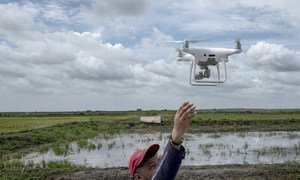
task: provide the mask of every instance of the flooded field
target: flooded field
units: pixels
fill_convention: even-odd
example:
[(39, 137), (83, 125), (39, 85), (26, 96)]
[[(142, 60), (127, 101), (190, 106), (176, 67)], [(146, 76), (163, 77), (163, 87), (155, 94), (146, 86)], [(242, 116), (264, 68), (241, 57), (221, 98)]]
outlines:
[[(263, 163), (267, 164), (282, 163), (290, 161), (300, 161), (300, 131), (287, 132), (285, 131), (279, 131), (277, 132), (265, 132), (211, 133), (187, 134), (183, 144), (186, 149), (186, 157), (182, 165), (209, 165), (232, 164), (256, 164)], [(51, 150), (44, 153), (36, 152), (30, 154), (22, 158), (23, 162), (27, 163), (31, 162), (35, 163), (39, 163), (43, 161), (66, 160), (76, 164), (80, 164), (92, 167), (106, 168), (107, 167), (122, 167), (127, 166), (129, 156), (136, 148), (145, 147), (153, 143), (161, 144), (161, 148), (158, 154), (162, 155), (165, 146), (169, 135), (168, 133), (155, 133), (145, 133), (141, 134), (135, 133), (123, 134), (125, 133), (112, 135), (106, 134), (102, 134), (95, 138), (71, 144), (67, 147), (67, 152), (63, 155), (57, 155)]]

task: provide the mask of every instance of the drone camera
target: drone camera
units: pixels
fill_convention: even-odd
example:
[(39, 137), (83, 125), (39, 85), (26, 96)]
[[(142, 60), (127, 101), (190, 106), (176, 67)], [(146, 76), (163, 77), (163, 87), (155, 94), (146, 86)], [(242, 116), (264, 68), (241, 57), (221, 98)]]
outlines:
[(210, 70), (207, 66), (203, 71), (199, 71), (198, 74), (195, 74), (195, 79), (202, 80), (200, 79), (206, 78), (210, 78)]

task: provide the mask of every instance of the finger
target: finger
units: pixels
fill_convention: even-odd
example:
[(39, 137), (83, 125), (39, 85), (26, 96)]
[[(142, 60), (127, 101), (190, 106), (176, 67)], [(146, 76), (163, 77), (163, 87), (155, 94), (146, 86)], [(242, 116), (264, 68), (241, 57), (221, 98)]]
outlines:
[(190, 107), (189, 105), (189, 107), (182, 115), (181, 117), (184, 121), (186, 118), (189, 114), (193, 114), (194, 111), (196, 107), (192, 106), (194, 105), (192, 103)]
[(178, 114), (179, 114), (185, 109), (188, 104), (189, 106), (189, 102), (187, 101), (185, 102), (184, 102), (178, 110)]
[(198, 112), (195, 111), (191, 112), (191, 113), (187, 115), (187, 119), (189, 120), (193, 118), (197, 113)]
[(183, 117), (181, 116), (192, 106), (194, 105), (192, 104), (188, 104), (190, 103), (187, 104), (183, 107), (179, 113), (179, 117)]
[(181, 104), (181, 105), (177, 111), (176, 114), (179, 114), (183, 108), (184, 107), (190, 102), (186, 101), (185, 102)]
[(181, 117), (183, 118), (187, 117), (185, 116), (187, 115), (196, 108), (193, 107), (193, 104), (191, 104), (191, 105), (187, 107), (187, 108), (183, 113)]
[(189, 108), (185, 114), (184, 113), (183, 118), (185, 118), (185, 120), (190, 119), (194, 116), (196, 112), (195, 109), (196, 107), (195, 106), (190, 108)]

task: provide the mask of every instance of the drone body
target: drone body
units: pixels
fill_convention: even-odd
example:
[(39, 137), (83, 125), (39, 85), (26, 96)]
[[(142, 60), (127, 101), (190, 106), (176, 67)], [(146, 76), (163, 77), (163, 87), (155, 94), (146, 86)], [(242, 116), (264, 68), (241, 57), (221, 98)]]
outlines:
[[(190, 84), (193, 86), (217, 86), (218, 84), (226, 82), (227, 78), (227, 71), (226, 64), (230, 55), (237, 54), (242, 52), (241, 45), (239, 40), (236, 41), (236, 46), (234, 49), (222, 48), (203, 48), (197, 47), (193, 48), (189, 48), (189, 43), (194, 43), (206, 41), (207, 40), (186, 40), (182, 41), (183, 45), (183, 49), (177, 49), (178, 53), (178, 57), (176, 59), (179, 61), (187, 61), (191, 62), (190, 75)], [(216, 77), (218, 77), (211, 81), (210, 68), (215, 66), (217, 71)], [(220, 77), (220, 63), (224, 64), (224, 77), (222, 80)], [(196, 65), (201, 69), (197, 72), (196, 71)], [(179, 41), (174, 41), (177, 42)]]

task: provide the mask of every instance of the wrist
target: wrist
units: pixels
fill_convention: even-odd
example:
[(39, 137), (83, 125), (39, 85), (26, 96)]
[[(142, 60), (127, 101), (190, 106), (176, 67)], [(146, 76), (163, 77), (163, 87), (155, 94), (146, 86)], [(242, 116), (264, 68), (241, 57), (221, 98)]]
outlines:
[(174, 141), (179, 141), (183, 139), (182, 135), (178, 134), (177, 132), (173, 130), (170, 136), (170, 139)]
[(172, 134), (169, 136), (169, 138), (172, 144), (177, 145), (175, 146), (180, 146), (183, 142), (183, 138), (181, 137), (182, 138), (177, 138), (175, 139)]

